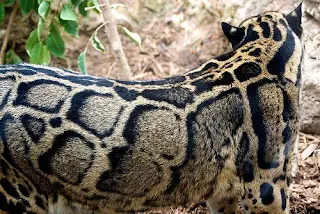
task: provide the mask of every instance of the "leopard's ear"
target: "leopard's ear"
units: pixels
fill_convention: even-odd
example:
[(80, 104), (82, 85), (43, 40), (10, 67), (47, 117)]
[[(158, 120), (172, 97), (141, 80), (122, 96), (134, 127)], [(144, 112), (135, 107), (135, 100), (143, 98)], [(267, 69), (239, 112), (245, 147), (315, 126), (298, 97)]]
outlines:
[(300, 39), (302, 32), (301, 22), (302, 14), (302, 3), (300, 3), (296, 9), (291, 12), (291, 13), (286, 16), (286, 19), (290, 27)]
[(223, 22), (222, 21), (221, 26), (223, 31), (229, 42), (231, 43), (233, 49), (234, 48), (244, 39), (245, 33), (244, 28), (241, 28), (235, 27), (227, 23)]

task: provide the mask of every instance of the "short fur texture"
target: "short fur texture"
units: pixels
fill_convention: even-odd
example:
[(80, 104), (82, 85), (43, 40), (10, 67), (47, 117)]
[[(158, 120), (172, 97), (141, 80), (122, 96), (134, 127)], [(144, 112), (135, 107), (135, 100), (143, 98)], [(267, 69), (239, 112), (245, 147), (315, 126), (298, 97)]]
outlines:
[(120, 81), (89, 76), (55, 68), (27, 64), (0, 66), (0, 213), (107, 213), (122, 212), (127, 213), (158, 208), (206, 201), (213, 213), (237, 213), (240, 203), (248, 213), (289, 213), (289, 195), (290, 173), (294, 156), (293, 150), (298, 130), (299, 89), (300, 85), (302, 50), (299, 38), (301, 34), (301, 6), (287, 16), (277, 12), (267, 12), (243, 21), (238, 27), (222, 24), (223, 30), (233, 47), (233, 51), (210, 60), (193, 70), (172, 78), (142, 82)]

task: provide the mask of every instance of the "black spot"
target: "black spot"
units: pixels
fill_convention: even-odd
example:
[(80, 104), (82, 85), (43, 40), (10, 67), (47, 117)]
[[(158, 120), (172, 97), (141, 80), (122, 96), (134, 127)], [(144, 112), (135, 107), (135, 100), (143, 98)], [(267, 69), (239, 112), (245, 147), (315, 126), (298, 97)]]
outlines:
[(161, 154), (161, 158), (162, 157), (167, 160), (173, 160), (174, 158), (174, 156), (166, 154)]
[(242, 82), (247, 80), (253, 77), (255, 77), (262, 73), (260, 66), (257, 64), (252, 62), (248, 62), (239, 66), (239, 67), (234, 70), (234, 73), (237, 79)]
[(7, 163), (3, 160), (0, 161), (1, 172), (3, 175), (7, 175), (7, 171), (9, 167)]
[(288, 176), (286, 182), (287, 186), (290, 186), (292, 183), (292, 179), (289, 177)]
[(261, 54), (261, 49), (260, 48), (256, 48), (256, 49), (249, 53), (250, 56), (259, 57)]
[(286, 172), (287, 170), (287, 166), (289, 161), (288, 158), (285, 158), (285, 160), (283, 166), (283, 172)]
[(49, 113), (58, 113), (60, 109), (63, 104), (64, 100), (59, 100), (59, 102), (55, 105), (49, 106), (51, 107), (39, 106), (40, 105), (30, 103), (28, 99), (28, 94), (31, 89), (40, 85), (52, 85), (59, 86), (64, 88), (68, 91), (71, 91), (71, 87), (63, 84), (59, 82), (45, 79), (41, 79), (31, 82), (22, 82), (18, 87), (17, 97), (15, 101), (12, 103), (15, 105), (21, 105), (34, 108), (35, 109)]
[(50, 120), (50, 124), (53, 128), (57, 128), (60, 127), (62, 123), (62, 119), (59, 117), (55, 117), (57, 118), (53, 118)]
[(209, 62), (209, 64), (208, 62), (202, 70), (203, 71), (205, 71), (218, 68), (218, 64), (213, 62)]
[(224, 141), (222, 145), (224, 148), (224, 146), (228, 146), (232, 143), (231, 142), (230, 138), (228, 138), (225, 140)]
[(177, 86), (178, 87), (174, 87), (166, 89), (147, 89), (142, 91), (141, 94), (144, 97), (151, 100), (159, 101), (159, 102), (163, 101), (174, 105), (179, 108), (183, 108), (188, 104), (192, 103), (193, 101), (194, 96), (190, 89)]
[(244, 205), (244, 209), (247, 210), (250, 208), (246, 205)]
[(24, 206), (25, 207), (30, 207), (30, 203), (26, 200), (22, 199), (22, 203)]
[(18, 199), (19, 198), (19, 194), (18, 193), (14, 187), (15, 186), (10, 185), (12, 184), (4, 178), (3, 177), (0, 181), (0, 184), (2, 187), (7, 193), (8, 194), (12, 196), (13, 197)]
[[(291, 138), (292, 134), (292, 131), (289, 125), (287, 125), (283, 131), (282, 134), (283, 138), (283, 142), (284, 144), (289, 142)], [(285, 155), (287, 155), (287, 152), (285, 152)]]
[(294, 105), (290, 99), (287, 92), (283, 89), (282, 88), (283, 97), (283, 101), (284, 105), (282, 114), (284, 122), (288, 123), (282, 133), (283, 139), (283, 143), (286, 144), (285, 150), (284, 151), (284, 155), (287, 156), (289, 151), (291, 147), (292, 141), (293, 132), (292, 127), (293, 129), (292, 125), (289, 124), (289, 121), (297, 121), (297, 115), (298, 115), (297, 111), (293, 108)]
[(119, 86), (115, 86), (117, 87), (114, 87), (115, 92), (122, 98), (126, 100), (127, 101), (132, 101), (136, 99), (138, 95), (138, 92), (134, 90), (131, 90), (125, 87)]
[(181, 83), (185, 81), (186, 79), (186, 77), (184, 76), (174, 76), (176, 77), (167, 78), (158, 80), (144, 81), (126, 81), (118, 80), (116, 81), (125, 85), (163, 85), (170, 84)]
[(253, 196), (250, 192), (248, 195), (248, 199), (252, 199), (253, 197)]
[(231, 74), (228, 72), (224, 72), (217, 80), (213, 81), (213, 86), (229, 85), (231, 85), (233, 82), (234, 81)]
[(29, 197), (30, 193), (27, 188), (26, 189), (23, 185), (19, 184), (18, 187), (21, 194), (27, 197)]
[(280, 180), (285, 180), (286, 178), (286, 176), (285, 175), (281, 175), (277, 177), (276, 176), (273, 180), (274, 185), (275, 184)]
[(272, 20), (273, 19), (272, 15), (267, 14), (267, 15), (264, 16)]
[(200, 77), (207, 73), (207, 72), (201, 70), (199, 71), (194, 71), (191, 73), (187, 75), (191, 78), (190, 79), (200, 78), (198, 77)]
[(301, 62), (303, 58), (303, 51), (301, 56), (299, 66), (298, 64), (297, 79), (295, 85), (296, 87), (300, 88), (301, 82)]
[(220, 208), (218, 211), (219, 213), (223, 213), (224, 212), (224, 208)]
[(234, 203), (234, 199), (230, 198), (229, 200), (229, 204), (232, 205)]
[(22, 203), (18, 202), (15, 204), (12, 202), (11, 202), (7, 205), (7, 209), (8, 213), (25, 213), (26, 211), (24, 205)]
[(243, 176), (244, 182), (250, 182), (254, 180), (254, 168), (251, 162), (249, 161), (245, 161), (243, 164)]
[(257, 203), (257, 199), (253, 199), (252, 202), (253, 205)]
[(274, 24), (273, 40), (277, 41), (281, 41), (282, 40), (282, 36), (281, 32), (277, 26), (275, 25)]
[(237, 169), (237, 174), (243, 178), (245, 182), (251, 182), (254, 178), (254, 170), (251, 162), (247, 160), (245, 160), (246, 155), (248, 155), (250, 143), (249, 140), (249, 138), (246, 132), (244, 132), (240, 141), (237, 155), (235, 164)]
[(243, 162), (245, 157), (248, 153), (250, 144), (248, 135), (245, 131), (242, 136), (240, 141), (237, 155), (236, 159), (236, 163), (234, 164), (238, 165), (243, 163), (241, 162)]
[(0, 103), (0, 110), (2, 110), (6, 105), (9, 99), (9, 97), (11, 93), (12, 90), (10, 89), (3, 98), (1, 102)]
[(195, 93), (198, 94), (205, 92), (209, 92), (212, 91), (213, 87), (217, 86), (226, 85), (231, 85), (233, 82), (234, 81), (231, 74), (228, 72), (223, 72), (218, 79), (214, 80), (213, 80), (210, 78), (206, 78), (200, 79), (196, 81), (192, 82), (192, 86), (193, 84), (196, 88)]
[(263, 35), (265, 38), (269, 38), (271, 34), (269, 24), (266, 22), (262, 22), (259, 24), (262, 29), (263, 33)]
[(271, 185), (267, 183), (263, 183), (260, 187), (260, 196), (261, 200), (264, 205), (270, 205), (274, 200), (273, 192), (273, 188), (272, 185)]
[(249, 47), (244, 47), (241, 51), (242, 53), (246, 53), (253, 49), (255, 47), (251, 46), (247, 46)]
[(282, 206), (281, 204), (282, 210), (285, 210), (287, 205), (287, 201), (286, 196), (284, 189), (281, 189), (280, 193), (281, 191)]
[(260, 16), (257, 17), (257, 22), (261, 22), (262, 21), (262, 17)]
[(46, 208), (44, 203), (42, 199), (38, 196), (36, 196), (35, 199), (36, 205), (40, 207), (45, 210)]
[(36, 118), (30, 115), (26, 114), (25, 114), (20, 117), (22, 123), (27, 131), (28, 134), (31, 138), (33, 142), (38, 143), (40, 139), (43, 135), (45, 131), (45, 124), (43, 119), (41, 118)]
[(195, 86), (196, 90), (195, 88), (195, 93), (198, 94), (205, 92), (211, 91), (213, 87), (212, 80), (208, 80), (204, 78), (202, 79), (200, 79), (191, 83), (193, 84), (191, 85)]
[(5, 196), (0, 192), (0, 211), (7, 211), (8, 209), (8, 208), (7, 205), (8, 207), (7, 201)]
[(230, 52), (216, 57), (215, 59), (217, 59), (219, 61), (225, 61), (233, 57), (235, 53), (234, 51), (232, 52)]

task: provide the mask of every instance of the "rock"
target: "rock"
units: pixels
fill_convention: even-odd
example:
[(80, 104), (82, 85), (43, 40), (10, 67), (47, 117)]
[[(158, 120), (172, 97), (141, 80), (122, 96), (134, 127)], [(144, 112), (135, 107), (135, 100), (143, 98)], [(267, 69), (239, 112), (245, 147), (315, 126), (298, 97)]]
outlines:
[[(317, 13), (315, 9), (313, 12), (314, 16), (305, 16), (303, 20), (304, 38), (305, 50), (304, 63), (304, 67), (302, 75), (301, 102), (301, 109), (300, 113), (301, 117), (300, 121), (301, 131), (306, 133), (313, 134), (320, 134), (320, 54), (320, 23), (316, 17), (316, 13), (320, 15), (320, 3), (313, 3), (319, 6), (313, 8), (319, 8)], [(310, 4), (306, 4), (305, 6), (307, 13), (312, 9)]]
[(315, 64), (310, 66), (305, 66), (303, 77), (301, 96), (300, 102), (301, 106), (300, 115), (301, 115), (300, 122), (300, 127), (302, 132), (313, 134), (320, 134), (320, 65)]

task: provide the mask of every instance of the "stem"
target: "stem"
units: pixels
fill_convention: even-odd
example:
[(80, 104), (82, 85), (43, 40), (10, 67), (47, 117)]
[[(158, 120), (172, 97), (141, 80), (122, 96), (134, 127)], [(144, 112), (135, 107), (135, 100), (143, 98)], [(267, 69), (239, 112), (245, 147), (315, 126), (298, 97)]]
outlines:
[(125, 55), (123, 49), (121, 41), (118, 33), (117, 28), (110, 6), (109, 0), (99, 0), (100, 5), (105, 5), (105, 6), (101, 8), (103, 17), (105, 22), (106, 22), (105, 27), (105, 32), (108, 38), (111, 47), (112, 53), (115, 59), (117, 66), (116, 66), (119, 70), (118, 69), (117, 77), (119, 77), (123, 79), (131, 79), (132, 76), (130, 67), (129, 66)]
[(12, 25), (18, 9), (18, 2), (16, 2), (11, 13), (8, 24), (4, 37), (4, 38), (1, 49), (0, 54), (0, 64), (1, 66), (4, 62), (4, 60), (6, 52), (8, 41), (8, 40), (10, 33)]

